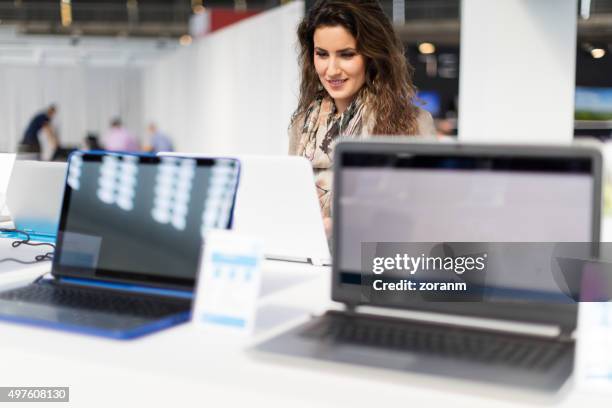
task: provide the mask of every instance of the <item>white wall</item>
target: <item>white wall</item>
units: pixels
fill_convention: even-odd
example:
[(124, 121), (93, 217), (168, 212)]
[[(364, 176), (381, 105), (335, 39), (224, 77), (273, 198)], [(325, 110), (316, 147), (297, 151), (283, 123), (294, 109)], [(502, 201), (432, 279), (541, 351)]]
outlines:
[(14, 151), (30, 119), (50, 103), (57, 103), (59, 107), (58, 117), (54, 118), (62, 144), (79, 144), (88, 130), (102, 134), (107, 130), (111, 117), (119, 115), (133, 132), (140, 135), (144, 132), (144, 121), (142, 115), (142, 69), (177, 47), (179, 42), (160, 42), (155, 39), (96, 37), (75, 38), (66, 36), (20, 34), (15, 26), (1, 25), (0, 30), (0, 151)]
[(303, 15), (303, 2), (297, 1), (261, 14), (211, 34), (168, 56), (145, 72), (143, 90), (145, 120), (153, 120), (173, 138), (178, 151), (216, 154), (285, 154), (288, 146), (287, 131), (290, 116), (297, 106), (298, 77), (296, 28)]
[(461, 42), (459, 108), (459, 138), (464, 141), (532, 143), (536, 142), (557, 143), (569, 143), (573, 136), (574, 97), (577, 19), (577, 0), (463, 0), (461, 12)]

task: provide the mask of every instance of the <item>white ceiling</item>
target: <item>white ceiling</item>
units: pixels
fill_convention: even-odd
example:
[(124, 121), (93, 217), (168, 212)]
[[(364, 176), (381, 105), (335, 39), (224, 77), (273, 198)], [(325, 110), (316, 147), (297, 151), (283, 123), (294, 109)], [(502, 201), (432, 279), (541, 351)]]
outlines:
[(157, 60), (163, 55), (177, 48), (179, 43), (175, 40), (94, 37), (38, 36), (17, 34), (14, 27), (2, 26), (0, 30), (0, 64), (39, 66), (41, 65), (58, 66), (86, 64), (90, 66), (146, 66)]

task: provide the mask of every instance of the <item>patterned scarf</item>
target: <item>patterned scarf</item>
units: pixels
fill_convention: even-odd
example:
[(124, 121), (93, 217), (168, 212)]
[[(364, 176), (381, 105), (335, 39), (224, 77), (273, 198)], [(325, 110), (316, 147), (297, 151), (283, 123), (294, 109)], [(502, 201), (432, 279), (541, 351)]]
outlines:
[(314, 100), (306, 112), (298, 149), (298, 155), (308, 158), (312, 163), (314, 170), (331, 168), (334, 148), (339, 138), (355, 138), (361, 136), (363, 129), (363, 117), (365, 104), (363, 102), (364, 97), (360, 95), (353, 100), (342, 115), (337, 115), (336, 107), (332, 99), (328, 96), (321, 96)]
[(296, 155), (305, 157), (311, 161), (315, 176), (315, 182), (323, 215), (331, 216), (331, 192), (332, 174), (331, 170), (335, 145), (341, 139), (362, 137), (365, 129), (364, 125), (365, 97), (363, 92), (354, 99), (342, 115), (337, 115), (336, 107), (332, 99), (327, 95), (316, 98), (306, 112)]

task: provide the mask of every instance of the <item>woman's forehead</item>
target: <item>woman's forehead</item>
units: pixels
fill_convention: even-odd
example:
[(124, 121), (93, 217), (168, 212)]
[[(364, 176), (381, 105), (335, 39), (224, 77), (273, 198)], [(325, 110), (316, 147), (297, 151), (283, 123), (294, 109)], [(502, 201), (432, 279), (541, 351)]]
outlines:
[(341, 26), (323, 26), (316, 29), (313, 36), (314, 46), (325, 49), (329, 51), (337, 50), (341, 50), (349, 48), (356, 48), (356, 39), (347, 29)]

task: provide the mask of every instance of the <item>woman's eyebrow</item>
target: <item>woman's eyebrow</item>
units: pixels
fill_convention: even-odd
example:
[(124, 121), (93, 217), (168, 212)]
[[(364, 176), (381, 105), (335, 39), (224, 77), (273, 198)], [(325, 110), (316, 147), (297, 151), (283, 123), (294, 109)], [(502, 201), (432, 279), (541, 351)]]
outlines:
[[(334, 52), (340, 53), (347, 52), (356, 52), (356, 49), (352, 48), (353, 47), (349, 47), (347, 48), (341, 49)], [(326, 49), (316, 46), (315, 45), (315, 50), (320, 51), (328, 52)]]

